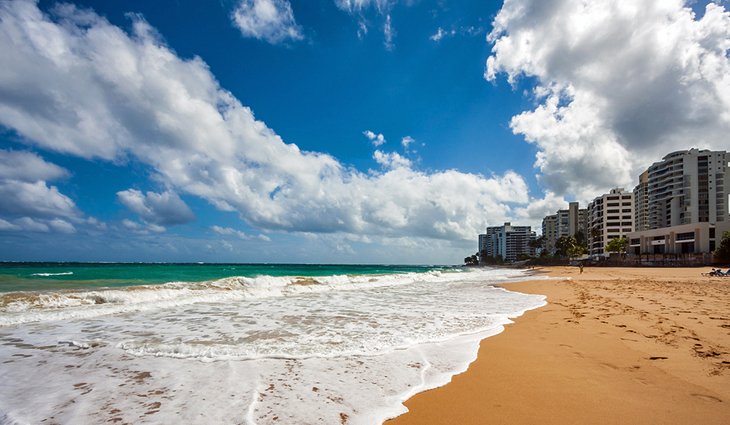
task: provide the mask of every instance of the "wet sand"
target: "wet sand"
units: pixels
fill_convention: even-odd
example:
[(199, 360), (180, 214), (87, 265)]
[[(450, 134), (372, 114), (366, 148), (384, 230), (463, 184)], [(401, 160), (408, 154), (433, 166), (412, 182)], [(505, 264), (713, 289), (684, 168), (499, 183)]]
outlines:
[(548, 296), (548, 306), (525, 313), (502, 333), (482, 341), (477, 359), (465, 373), (457, 376), (446, 386), (419, 394), (406, 402), (409, 412), (387, 423), (391, 425), (410, 424), (730, 424), (730, 278), (709, 278), (699, 275), (710, 268), (585, 268), (583, 275), (574, 267), (539, 268), (536, 273), (569, 278), (506, 284), (508, 290)]

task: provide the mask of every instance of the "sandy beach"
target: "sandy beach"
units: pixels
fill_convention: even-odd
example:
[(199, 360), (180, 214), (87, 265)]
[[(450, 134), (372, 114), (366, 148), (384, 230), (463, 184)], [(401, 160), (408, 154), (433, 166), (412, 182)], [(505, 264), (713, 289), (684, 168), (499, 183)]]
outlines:
[(504, 285), (508, 290), (548, 296), (548, 306), (526, 313), (500, 334), (482, 341), (477, 359), (465, 373), (457, 376), (446, 386), (419, 394), (405, 403), (410, 411), (387, 424), (628, 424), (730, 424), (730, 278), (707, 278), (700, 275), (710, 268), (635, 269), (627, 268), (585, 268), (583, 275), (577, 268), (556, 267), (538, 269), (535, 273), (562, 278), (554, 280), (538, 280)]

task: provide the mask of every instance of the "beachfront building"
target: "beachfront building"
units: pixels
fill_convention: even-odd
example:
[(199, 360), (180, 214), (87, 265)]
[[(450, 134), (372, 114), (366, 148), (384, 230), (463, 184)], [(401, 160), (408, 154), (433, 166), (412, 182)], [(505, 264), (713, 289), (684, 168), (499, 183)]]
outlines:
[(587, 237), (588, 221), (588, 210), (579, 208), (579, 202), (570, 202), (567, 209), (558, 210), (555, 214), (544, 217), (542, 224), (543, 247), (548, 254), (555, 254), (555, 244), (560, 237), (576, 236), (576, 234), (580, 232)]
[(730, 230), (730, 220), (719, 223), (700, 222), (630, 233), (628, 237), (629, 242), (628, 253), (632, 255), (645, 255), (667, 254), (680, 256), (690, 254), (704, 254), (708, 257), (717, 247), (724, 232)]
[(729, 173), (730, 155), (724, 151), (715, 151), (692, 149), (668, 154), (662, 160), (651, 165), (648, 170), (649, 229), (656, 229), (693, 223), (726, 221), (728, 212), (728, 201), (723, 178)]
[(542, 222), (542, 234), (543, 240), (542, 247), (547, 253), (552, 255), (555, 251), (555, 245), (558, 238), (558, 219), (557, 214), (545, 216)]
[[(487, 227), (486, 233), (484, 239), (484, 251), (481, 251), (481, 241), (480, 244), (480, 253), (483, 252), (482, 256), (491, 257), (498, 257), (507, 262), (515, 262), (523, 256), (534, 256), (535, 250), (530, 244), (536, 237), (530, 226), (513, 226), (508, 222), (501, 226), (495, 226)], [(480, 234), (480, 240), (482, 239)]]
[(629, 235), (629, 254), (635, 255), (650, 254), (703, 254), (707, 255), (714, 250), (724, 231), (730, 229), (730, 216), (728, 210), (728, 197), (730, 190), (726, 184), (726, 176), (730, 176), (730, 155), (725, 151), (714, 151), (695, 149), (672, 152), (665, 156), (662, 160), (651, 165), (642, 176), (646, 175), (646, 202), (641, 208), (646, 208), (648, 225), (639, 229)]
[(622, 188), (616, 188), (607, 193), (595, 198), (588, 206), (589, 224), (588, 232), (589, 252), (591, 256), (607, 256), (606, 246), (611, 239), (623, 237), (627, 238), (633, 230), (634, 211), (633, 206), (633, 193), (626, 191)]
[(649, 213), (648, 190), (648, 170), (642, 173), (639, 178), (639, 184), (633, 189), (634, 199), (634, 230), (637, 231), (649, 230)]
[(565, 236), (574, 236), (579, 232), (585, 232), (587, 227), (587, 221), (588, 213), (587, 209), (579, 209), (579, 202), (570, 202), (568, 210), (559, 210), (557, 213), (557, 238)]

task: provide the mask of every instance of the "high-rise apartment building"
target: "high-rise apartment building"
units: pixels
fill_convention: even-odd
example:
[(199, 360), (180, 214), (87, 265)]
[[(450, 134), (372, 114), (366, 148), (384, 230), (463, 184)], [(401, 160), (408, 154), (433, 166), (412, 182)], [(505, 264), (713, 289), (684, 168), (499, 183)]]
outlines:
[(601, 256), (606, 255), (606, 246), (611, 239), (622, 237), (627, 237), (633, 230), (634, 211), (633, 206), (633, 194), (624, 190), (623, 188), (616, 188), (607, 193), (596, 198), (588, 205), (589, 224), (588, 235), (590, 255)]
[(588, 210), (579, 208), (579, 202), (570, 202), (568, 208), (559, 210), (553, 215), (546, 216), (543, 220), (542, 225), (542, 234), (544, 238), (543, 246), (549, 254), (555, 253), (555, 243), (561, 237), (575, 236), (580, 231), (587, 239), (588, 221)]
[(558, 218), (557, 214), (545, 216), (542, 222), (542, 231), (543, 241), (542, 245), (544, 250), (549, 254), (553, 254), (555, 251), (555, 244), (558, 238)]
[(637, 231), (649, 230), (649, 213), (648, 190), (648, 170), (642, 173), (639, 177), (639, 184), (633, 189), (634, 199), (634, 230)]
[(725, 185), (725, 176), (730, 174), (730, 155), (725, 151), (715, 151), (692, 149), (667, 154), (662, 160), (651, 165), (648, 170), (648, 211), (649, 229), (663, 228), (701, 222), (717, 223), (728, 220), (728, 192)]
[(574, 236), (580, 231), (585, 232), (587, 223), (587, 209), (579, 209), (579, 202), (569, 202), (569, 208), (565, 210), (560, 210), (556, 212), (557, 220), (557, 237), (570, 236)]
[(518, 260), (521, 255), (534, 256), (535, 250), (531, 246), (530, 242), (535, 239), (535, 233), (531, 231), (531, 226), (512, 226), (509, 222), (501, 226), (496, 226), (488, 227), (484, 239), (484, 254), (488, 257), (500, 257), (507, 262), (513, 262)]
[(730, 229), (730, 217), (728, 210), (728, 195), (730, 191), (726, 177), (730, 176), (730, 155), (725, 151), (714, 151), (695, 149), (672, 152), (659, 161), (653, 164), (643, 173), (635, 194), (642, 193), (642, 180), (646, 180), (646, 201), (640, 201), (637, 196), (635, 200), (637, 217), (645, 216), (647, 225), (637, 226), (636, 231), (629, 236), (629, 253), (634, 255), (653, 254), (671, 254), (676, 255), (693, 254), (708, 254), (713, 251), (724, 230)]

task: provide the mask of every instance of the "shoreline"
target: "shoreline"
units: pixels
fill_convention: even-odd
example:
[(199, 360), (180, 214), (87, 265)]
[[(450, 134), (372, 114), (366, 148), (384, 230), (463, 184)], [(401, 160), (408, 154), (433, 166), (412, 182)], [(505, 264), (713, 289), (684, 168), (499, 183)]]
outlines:
[(552, 277), (569, 277), (573, 280), (530, 280), (499, 285), (511, 291), (547, 296), (548, 305), (524, 313), (499, 334), (482, 340), (476, 360), (461, 374), (444, 386), (417, 394), (404, 403), (410, 412), (388, 421), (387, 425), (434, 423), (482, 424), (487, 423), (529, 424), (538, 422), (547, 424), (586, 423), (692, 423), (715, 424), (730, 423), (730, 315), (727, 310), (730, 300), (730, 279), (701, 277), (698, 268), (647, 269), (643, 268), (587, 268), (582, 276), (575, 267), (546, 267), (536, 269), (536, 274), (546, 274)]

